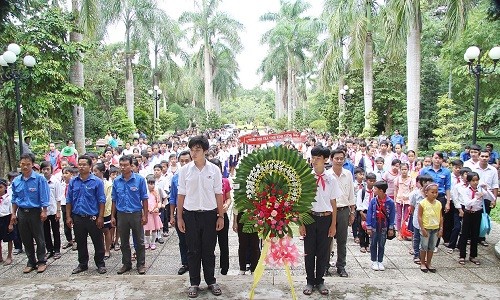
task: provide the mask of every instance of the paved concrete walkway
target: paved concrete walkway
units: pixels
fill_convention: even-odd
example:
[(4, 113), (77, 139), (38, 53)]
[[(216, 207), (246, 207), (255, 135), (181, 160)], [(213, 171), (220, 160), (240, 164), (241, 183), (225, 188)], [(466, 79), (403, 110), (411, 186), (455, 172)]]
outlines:
[[(301, 293), (305, 280), (304, 264), (292, 269), (294, 284), (298, 299), (403, 299), (439, 299), (460, 298), (497, 299), (500, 294), (500, 261), (495, 255), (493, 245), (500, 241), (500, 224), (493, 223), (492, 233), (487, 239), (491, 246), (487, 247), (479, 246), (479, 258), (482, 263), (479, 267), (468, 262), (465, 266), (458, 265), (458, 251), (447, 255), (441, 248), (432, 261), (438, 272), (434, 274), (421, 272), (408, 253), (412, 242), (395, 240), (387, 241), (384, 261), (386, 268), (385, 272), (370, 270), (370, 258), (368, 253), (361, 253), (351, 237), (348, 241), (347, 271), (350, 278), (328, 277), (326, 283), (332, 292), (329, 297), (322, 296), (315, 292), (308, 298)], [(0, 299), (153, 299), (187, 299), (186, 292), (189, 282), (187, 273), (181, 276), (176, 275), (181, 264), (175, 231), (166, 241), (155, 250), (147, 250), (146, 258), (147, 272), (145, 276), (137, 275), (135, 268), (125, 276), (116, 274), (116, 270), (121, 267), (121, 253), (112, 251), (112, 256), (106, 262), (108, 273), (104, 275), (98, 275), (92, 259), (93, 250), (89, 240), (89, 250), (91, 254), (88, 271), (75, 275), (71, 275), (72, 269), (77, 266), (77, 251), (65, 250), (60, 260), (49, 259), (47, 271), (41, 274), (22, 274), (22, 270), (26, 264), (26, 254), (14, 256), (14, 263), (9, 266), (0, 266)], [(230, 270), (227, 276), (220, 275), (216, 268), (216, 277), (223, 290), (223, 297), (214, 297), (207, 290), (200, 292), (200, 299), (248, 299), (248, 291), (253, 278), (249, 275), (238, 276), (237, 237), (231, 230), (229, 234), (230, 254)], [(291, 299), (290, 290), (283, 270), (271, 270), (267, 270), (257, 289), (256, 299)], [(302, 241), (296, 239), (299, 249), (303, 249)], [(6, 257), (6, 243), (3, 243), (3, 257)]]

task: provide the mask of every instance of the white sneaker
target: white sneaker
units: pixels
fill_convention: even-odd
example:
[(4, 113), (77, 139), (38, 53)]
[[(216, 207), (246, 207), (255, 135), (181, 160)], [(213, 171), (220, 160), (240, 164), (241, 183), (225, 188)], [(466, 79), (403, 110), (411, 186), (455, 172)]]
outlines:
[(241, 271), (240, 269), (239, 274), (240, 275), (245, 275), (245, 271)]
[(438, 251), (439, 250), (437, 246), (436, 246), (433, 252), (433, 253), (437, 253)]
[(378, 270), (383, 271), (385, 270), (385, 268), (382, 262), (378, 262)]
[(372, 267), (372, 270), (378, 271), (379, 269), (379, 263), (374, 261), (372, 263), (371, 269)]

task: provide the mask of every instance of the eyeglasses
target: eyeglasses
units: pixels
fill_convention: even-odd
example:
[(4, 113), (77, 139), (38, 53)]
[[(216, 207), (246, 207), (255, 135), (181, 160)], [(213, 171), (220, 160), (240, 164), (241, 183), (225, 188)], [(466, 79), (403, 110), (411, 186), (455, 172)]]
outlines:
[(147, 181), (148, 184), (155, 184), (155, 181)]

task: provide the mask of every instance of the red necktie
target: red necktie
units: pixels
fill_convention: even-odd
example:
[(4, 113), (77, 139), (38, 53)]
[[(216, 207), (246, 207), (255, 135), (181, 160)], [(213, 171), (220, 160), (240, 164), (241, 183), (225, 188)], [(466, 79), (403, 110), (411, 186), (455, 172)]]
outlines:
[(320, 182), (324, 191), (325, 190), (325, 186), (326, 186), (324, 178), (323, 179), (324, 174), (318, 175), (316, 173), (317, 179), (317, 185), (318, 187)]
[(358, 188), (361, 189), (363, 188), (363, 185), (361, 184), (359, 184)]
[(476, 195), (477, 190), (476, 190), (471, 187), (469, 187), (472, 192), (472, 194), (471, 198), (474, 199), (475, 197), (475, 193)]
[(460, 183), (460, 177), (456, 177), (457, 179), (457, 183), (456, 181), (457, 184)]
[(372, 169), (375, 169), (375, 163), (373, 157), (370, 158), (371, 161)]
[(369, 200), (370, 202), (373, 197), (373, 190), (367, 190), (369, 196)]

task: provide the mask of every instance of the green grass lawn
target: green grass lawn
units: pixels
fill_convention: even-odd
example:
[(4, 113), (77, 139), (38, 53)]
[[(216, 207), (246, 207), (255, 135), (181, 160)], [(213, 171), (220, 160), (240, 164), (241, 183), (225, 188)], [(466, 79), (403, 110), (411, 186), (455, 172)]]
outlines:
[[(500, 202), (498, 202), (497, 203), (496, 207), (490, 211), (490, 216), (492, 219), (493, 220), (499, 223), (500, 223), (500, 206), (498, 204)], [(497, 198), (497, 201), (499, 200)]]

